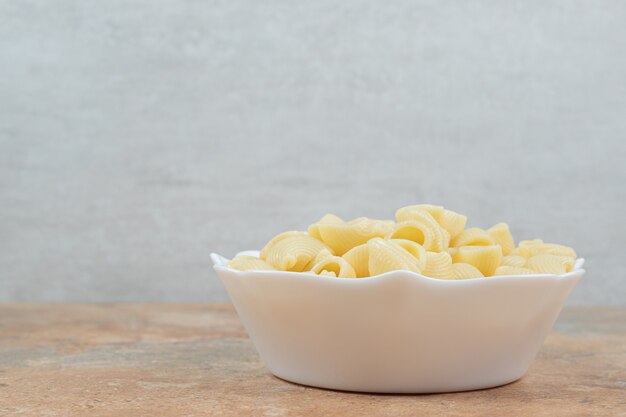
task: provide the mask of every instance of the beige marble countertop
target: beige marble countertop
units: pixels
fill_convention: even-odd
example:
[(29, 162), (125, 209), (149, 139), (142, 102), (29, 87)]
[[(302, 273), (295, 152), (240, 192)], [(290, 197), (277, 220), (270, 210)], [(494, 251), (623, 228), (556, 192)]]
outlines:
[(0, 304), (0, 416), (234, 416), (238, 415), (277, 416), (300, 415), (393, 416), (424, 415), (470, 416), (508, 415), (525, 416), (626, 416), (626, 308), (568, 308), (563, 312), (527, 375), (517, 382), (497, 388), (470, 392), (426, 395), (376, 395), (317, 389), (289, 383), (272, 376), (263, 365), (232, 307), (227, 305), (175, 304)]

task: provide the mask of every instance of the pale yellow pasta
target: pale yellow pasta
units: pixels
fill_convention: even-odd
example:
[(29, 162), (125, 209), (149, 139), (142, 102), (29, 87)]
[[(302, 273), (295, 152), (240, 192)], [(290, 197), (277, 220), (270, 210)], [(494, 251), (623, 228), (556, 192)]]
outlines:
[(381, 220), (375, 220), (364, 218), (359, 218), (348, 222), (337, 222), (335, 218), (333, 221), (319, 222), (309, 227), (309, 232), (317, 237), (329, 247), (333, 250), (336, 255), (340, 256), (344, 254), (354, 247), (365, 243), (369, 240), (375, 237), (384, 237), (391, 229), (393, 222)]
[(423, 246), (426, 250), (435, 251), (442, 251), (448, 249), (449, 240), (449, 236), (446, 231), (439, 226), (436, 222), (434, 224), (428, 221), (422, 220), (411, 220), (397, 223), (387, 235), (387, 239), (404, 239), (413, 241)]
[(413, 241), (404, 239), (390, 239), (391, 242), (398, 245), (414, 256), (417, 260), (418, 267), (422, 270), (426, 267), (427, 259), (427, 252), (424, 247)]
[(320, 262), (325, 259), (333, 257), (333, 254), (330, 250), (326, 249), (322, 249), (308, 265), (308, 266), (312, 268), (313, 266), (314, 265)]
[(423, 275), (434, 278), (449, 279), (453, 279), (452, 258), (447, 252), (427, 252), (427, 257), (426, 268), (422, 272)]
[[(370, 275), (369, 266), (369, 254), (368, 245), (364, 244), (353, 248), (345, 254), (343, 256), (344, 259), (349, 262), (354, 269), (358, 277), (365, 277)], [(396, 245), (412, 255), (415, 259), (410, 261), (416, 263), (420, 271), (426, 266), (426, 252), (424, 248), (415, 242), (403, 239), (392, 239), (388, 241), (392, 246)]]
[(574, 261), (571, 257), (567, 256), (544, 254), (539, 254), (529, 258), (526, 264), (526, 268), (533, 270), (537, 273), (554, 274), (561, 274), (572, 271)]
[(273, 238), (261, 249), (260, 254), (260, 259), (266, 259), (269, 251), (272, 247), (282, 240), (285, 239), (298, 236), (308, 236), (307, 232), (299, 231), (287, 231), (277, 235)]
[(479, 269), (472, 265), (467, 263), (452, 263), (452, 275), (453, 279), (459, 280), (463, 279), (476, 278), (484, 277), (484, 276)]
[(448, 231), (449, 238), (453, 238), (459, 234), (464, 229), (467, 219), (467, 217), (453, 211), (445, 209), (441, 206), (425, 204), (404, 207), (396, 211), (396, 218), (398, 222), (415, 220), (421, 217), (419, 213), (427, 212), (447, 233)]
[(342, 256), (353, 268), (358, 278), (370, 276), (369, 267), (369, 252), (367, 243), (355, 247), (351, 249)]
[(486, 230), (476, 227), (466, 228), (467, 217), (442, 206), (426, 204), (401, 207), (395, 212), (396, 221), (371, 219), (362, 217), (347, 221), (333, 214), (326, 214), (317, 222), (310, 225), (307, 232), (293, 231), (282, 233), (271, 239), (260, 252), (259, 258), (248, 256), (239, 256), (227, 263), (231, 268), (242, 270), (281, 270), (299, 272), (311, 272), (319, 275), (338, 277), (369, 277), (396, 270), (404, 270), (417, 272), (429, 277), (454, 280), (504, 275), (561, 274), (572, 270), (577, 255), (571, 247), (543, 242), (539, 239), (520, 241), (517, 247), (507, 224), (499, 223)]
[(308, 229), (308, 234), (320, 240), (322, 239), (320, 234), (318, 224), (341, 224), (345, 222), (339, 217), (335, 215), (331, 214), (326, 214), (315, 224), (310, 225)]
[(528, 268), (522, 267), (512, 266), (506, 265), (502, 265), (497, 267), (493, 275), (495, 276), (510, 275), (527, 275), (536, 274), (538, 273)]
[(557, 244), (545, 243), (540, 239), (521, 241), (517, 249), (518, 255), (528, 258), (541, 254), (566, 256), (576, 260), (576, 252), (570, 247)]
[(371, 275), (376, 275), (395, 270), (407, 270), (420, 273), (421, 271), (418, 265), (418, 260), (410, 253), (397, 244), (389, 240), (378, 238), (374, 238), (367, 242), (369, 255), (368, 262), (368, 268)]
[(544, 243), (543, 240), (539, 239), (535, 239), (531, 240), (523, 240), (519, 242), (517, 248), (515, 248), (512, 252), (513, 254), (523, 256), (520, 252), (521, 249), (521, 251), (525, 251), (528, 247), (541, 245)]
[(497, 244), (496, 240), (487, 232), (479, 228), (470, 228), (464, 230), (451, 241), (451, 246), (455, 247), (468, 246), (489, 246)]
[(312, 261), (314, 261), (317, 255), (323, 250), (330, 250), (324, 243), (306, 234), (294, 234), (275, 241), (270, 241), (268, 249), (261, 252), (265, 255), (260, 257), (276, 269), (281, 270), (300, 272), (310, 269)]
[(444, 214), (444, 208), (441, 206), (432, 205), (428, 204), (421, 204), (419, 205), (415, 205), (403, 207), (396, 211), (396, 220), (399, 222), (411, 220), (415, 218), (414, 212), (426, 212), (430, 214), (435, 221), (440, 222)]
[(227, 263), (227, 266), (234, 269), (243, 271), (254, 270), (274, 270), (274, 268), (266, 262), (256, 257), (250, 256), (245, 256), (241, 255), (235, 257)]
[(502, 248), (498, 245), (492, 245), (490, 246), (465, 246), (459, 247), (453, 257), (453, 262), (459, 262), (471, 264), (481, 271), (484, 276), (492, 276), (496, 268), (500, 265), (502, 258)]
[(527, 261), (527, 259), (521, 256), (517, 255), (510, 255), (506, 256), (503, 256), (501, 263), (501, 266), (506, 266), (517, 267), (521, 268), (525, 266)]
[(467, 217), (453, 211), (445, 209), (443, 213), (441, 220), (439, 220), (440, 225), (449, 233), (450, 239), (452, 239), (459, 235), (464, 229), (467, 221)]
[(509, 255), (512, 250), (515, 249), (515, 245), (514, 240), (510, 232), (509, 227), (506, 223), (498, 223), (487, 230), (487, 233), (493, 237), (497, 243), (502, 247), (503, 255)]
[(406, 219), (402, 221), (418, 221), (423, 222), (427, 224), (432, 228), (436, 228), (440, 226), (438, 222), (432, 214), (428, 211), (424, 209), (414, 209), (405, 213), (403, 217)]
[(318, 274), (338, 277), (339, 278), (356, 278), (357, 276), (353, 268), (346, 260), (341, 257), (335, 256), (330, 256), (321, 260), (311, 268), (311, 272)]

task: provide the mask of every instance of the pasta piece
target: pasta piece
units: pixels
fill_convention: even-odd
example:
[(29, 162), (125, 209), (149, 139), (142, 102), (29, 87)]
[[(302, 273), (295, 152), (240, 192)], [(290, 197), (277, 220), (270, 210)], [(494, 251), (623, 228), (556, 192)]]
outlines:
[(311, 270), (312, 266), (326, 259), (333, 257), (333, 254), (327, 249), (322, 249), (309, 263), (305, 268), (304, 270)]
[(526, 266), (527, 259), (521, 256), (517, 255), (508, 255), (510, 256), (505, 256), (503, 257), (501, 262), (501, 266), (522, 267)]
[(276, 269), (281, 270), (301, 272), (307, 270), (311, 263), (322, 250), (329, 250), (329, 248), (320, 241), (308, 235), (295, 235), (281, 239), (271, 246), (267, 252), (264, 260)]
[(227, 266), (234, 269), (242, 271), (255, 270), (273, 270), (274, 268), (266, 262), (258, 258), (251, 256), (242, 256), (237, 256), (228, 262)]
[(452, 240), (451, 244), (453, 247), (470, 246), (489, 246), (497, 244), (496, 240), (489, 234), (485, 231), (479, 228), (470, 228), (464, 230)]
[(519, 242), (518, 246), (511, 252), (517, 255), (522, 256), (525, 258), (528, 258), (534, 254), (538, 254), (540, 245), (543, 245), (543, 240), (539, 239), (534, 239), (532, 240), (523, 240)]
[(407, 270), (420, 273), (421, 271), (418, 265), (418, 261), (414, 256), (398, 245), (388, 240), (377, 238), (373, 238), (367, 244), (369, 253), (368, 266), (369, 271), (372, 276), (395, 270)]
[(393, 225), (395, 221), (389, 220), (372, 219), (365, 217), (360, 217), (352, 220), (348, 222), (348, 224), (357, 225), (362, 225), (362, 227), (378, 227), (382, 229), (390, 230)]
[(422, 216), (419, 214), (426, 212), (436, 221), (438, 225), (448, 232), (450, 238), (454, 238), (464, 229), (467, 219), (467, 217), (453, 211), (445, 209), (441, 206), (425, 204), (404, 207), (396, 211), (396, 218), (398, 222), (415, 220)]
[[(428, 227), (434, 231), (437, 241), (437, 248), (448, 248), (450, 239), (449, 233), (442, 227), (429, 211), (423, 210), (414, 210), (407, 213), (408, 221), (420, 222), (424, 224), (428, 225)], [(440, 206), (428, 206), (435, 208)]]
[(570, 247), (556, 244), (546, 243), (539, 239), (531, 240), (521, 241), (517, 250), (518, 250), (519, 255), (529, 258), (536, 255), (543, 254), (555, 255), (571, 257), (571, 258), (576, 259), (576, 252)]
[(543, 240), (539, 239), (535, 239), (531, 240), (523, 240), (519, 242), (518, 247), (514, 250), (517, 251), (517, 255), (524, 256), (521, 252), (525, 251), (527, 249), (532, 246), (536, 246), (540, 245), (544, 243)]
[(368, 219), (363, 217), (347, 222), (321, 222), (308, 227), (312, 234), (319, 234), (320, 240), (332, 249), (336, 255), (340, 256), (344, 254), (354, 247), (365, 243), (369, 240), (375, 237), (383, 237), (388, 233), (392, 226), (392, 222), (390, 221)]
[(440, 225), (449, 233), (451, 239), (453, 239), (461, 233), (464, 229), (467, 221), (467, 217), (453, 211), (445, 209), (442, 216), (439, 221)]
[(572, 271), (573, 266), (573, 258), (566, 256), (544, 254), (540, 254), (530, 257), (526, 263), (526, 267), (538, 273), (557, 274), (561, 274)]
[(479, 270), (474, 266), (470, 264), (466, 263), (452, 263), (452, 274), (453, 278), (457, 280), (473, 278), (477, 278), (484, 277), (480, 270)]
[(356, 278), (355, 270), (352, 267), (346, 260), (341, 257), (336, 256), (332, 256), (321, 260), (310, 269), (312, 273), (334, 276), (340, 278)]
[(285, 239), (298, 236), (308, 236), (307, 232), (297, 231), (289, 231), (280, 234), (271, 239), (260, 252), (260, 259), (266, 259), (269, 251), (272, 247), (282, 240)]
[(476, 267), (485, 276), (492, 276), (496, 268), (500, 265), (502, 258), (502, 248), (498, 245), (492, 245), (490, 246), (465, 246), (459, 247), (453, 258), (453, 262), (457, 263), (459, 262), (468, 263)]
[(422, 270), (426, 267), (427, 259), (427, 252), (422, 246), (415, 242), (410, 240), (402, 239), (391, 239), (390, 241), (398, 245), (404, 249), (412, 255), (417, 259), (418, 267)]
[(400, 222), (416, 221), (421, 222), (427, 224), (430, 228), (434, 228), (441, 227), (437, 221), (430, 212), (423, 209), (414, 209), (406, 212), (401, 216), (405, 219)]
[(488, 234), (492, 236), (495, 240), (497, 244), (501, 246), (503, 251), (503, 255), (508, 255), (515, 247), (514, 240), (510, 232), (509, 227), (506, 223), (499, 223), (487, 230)]
[(494, 273), (494, 276), (511, 275), (528, 275), (537, 274), (534, 270), (523, 267), (512, 266), (506, 265), (502, 265), (497, 267)]
[(546, 243), (539, 239), (520, 241), (517, 248), (507, 223), (499, 223), (486, 230), (474, 227), (465, 229), (468, 217), (438, 205), (420, 204), (399, 208), (395, 214), (397, 223), (387, 220), (378, 220), (361, 217), (348, 221), (332, 214), (326, 214), (317, 222), (310, 225), (307, 232), (291, 231), (279, 234), (270, 240), (261, 250), (258, 258), (251, 256), (238, 256), (227, 263), (232, 268), (242, 270), (281, 270), (298, 272), (311, 271), (319, 275), (338, 277), (367, 277), (395, 270), (407, 270), (442, 279), (463, 279), (497, 275), (519, 275), (541, 273), (560, 274), (573, 270), (577, 254), (572, 248), (562, 245)]
[(419, 220), (414, 220), (397, 223), (387, 236), (388, 239), (402, 239), (411, 240), (421, 245), (427, 250), (439, 252), (448, 249), (449, 239), (449, 234), (444, 230), (435, 222), (434, 224), (427, 221)]
[(370, 276), (369, 267), (368, 265), (369, 261), (369, 253), (367, 244), (362, 244), (351, 249), (342, 256), (353, 268), (358, 278)]
[(321, 240), (321, 234), (320, 236), (318, 225), (321, 224), (341, 224), (345, 222), (339, 217), (335, 215), (331, 214), (327, 214), (321, 218), (316, 224), (311, 225), (308, 229), (308, 233), (312, 236), (320, 240)]
[(422, 273), (428, 277), (446, 279), (453, 279), (452, 258), (447, 252), (427, 252), (427, 258), (426, 267)]
[(418, 205), (415, 205), (403, 207), (396, 211), (396, 220), (399, 222), (413, 220), (415, 215), (414, 212), (427, 212), (432, 216), (435, 221), (440, 222), (444, 214), (444, 208), (441, 206), (432, 205), (428, 204), (422, 204)]

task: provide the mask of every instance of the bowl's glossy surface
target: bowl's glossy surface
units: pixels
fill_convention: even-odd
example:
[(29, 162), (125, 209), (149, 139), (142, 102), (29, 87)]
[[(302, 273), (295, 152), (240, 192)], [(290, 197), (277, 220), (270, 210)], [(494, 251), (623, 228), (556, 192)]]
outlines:
[[(511, 382), (523, 376), (529, 367), (573, 288), (584, 273), (581, 258), (572, 272), (558, 276), (550, 275), (503, 276), (455, 281), (433, 279), (408, 271), (394, 271), (371, 278), (349, 279), (280, 271), (237, 271), (225, 266), (228, 260), (212, 253), (214, 268), (224, 284), (245, 327), (263, 360), (272, 373), (281, 378), (306, 385), (342, 390), (391, 393), (421, 393), (460, 391), (491, 387)], [(241, 254), (259, 254), (250, 250)]]

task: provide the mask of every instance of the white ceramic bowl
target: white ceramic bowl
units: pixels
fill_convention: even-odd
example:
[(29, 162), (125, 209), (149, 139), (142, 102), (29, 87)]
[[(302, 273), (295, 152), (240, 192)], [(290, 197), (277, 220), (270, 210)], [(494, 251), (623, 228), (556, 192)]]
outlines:
[[(228, 260), (216, 254), (211, 254), (215, 270), (223, 282), (242, 321), (261, 357), (271, 372), (280, 378), (302, 384), (340, 390), (393, 393), (426, 393), (471, 390), (497, 386), (517, 380), (525, 374), (573, 288), (584, 273), (582, 259), (578, 259), (572, 272), (558, 276), (550, 275), (502, 276), (454, 281), (433, 279), (408, 271), (394, 271), (370, 278), (344, 279), (281, 271), (237, 271), (226, 266)], [(258, 255), (258, 252), (248, 251), (240, 253)]]

